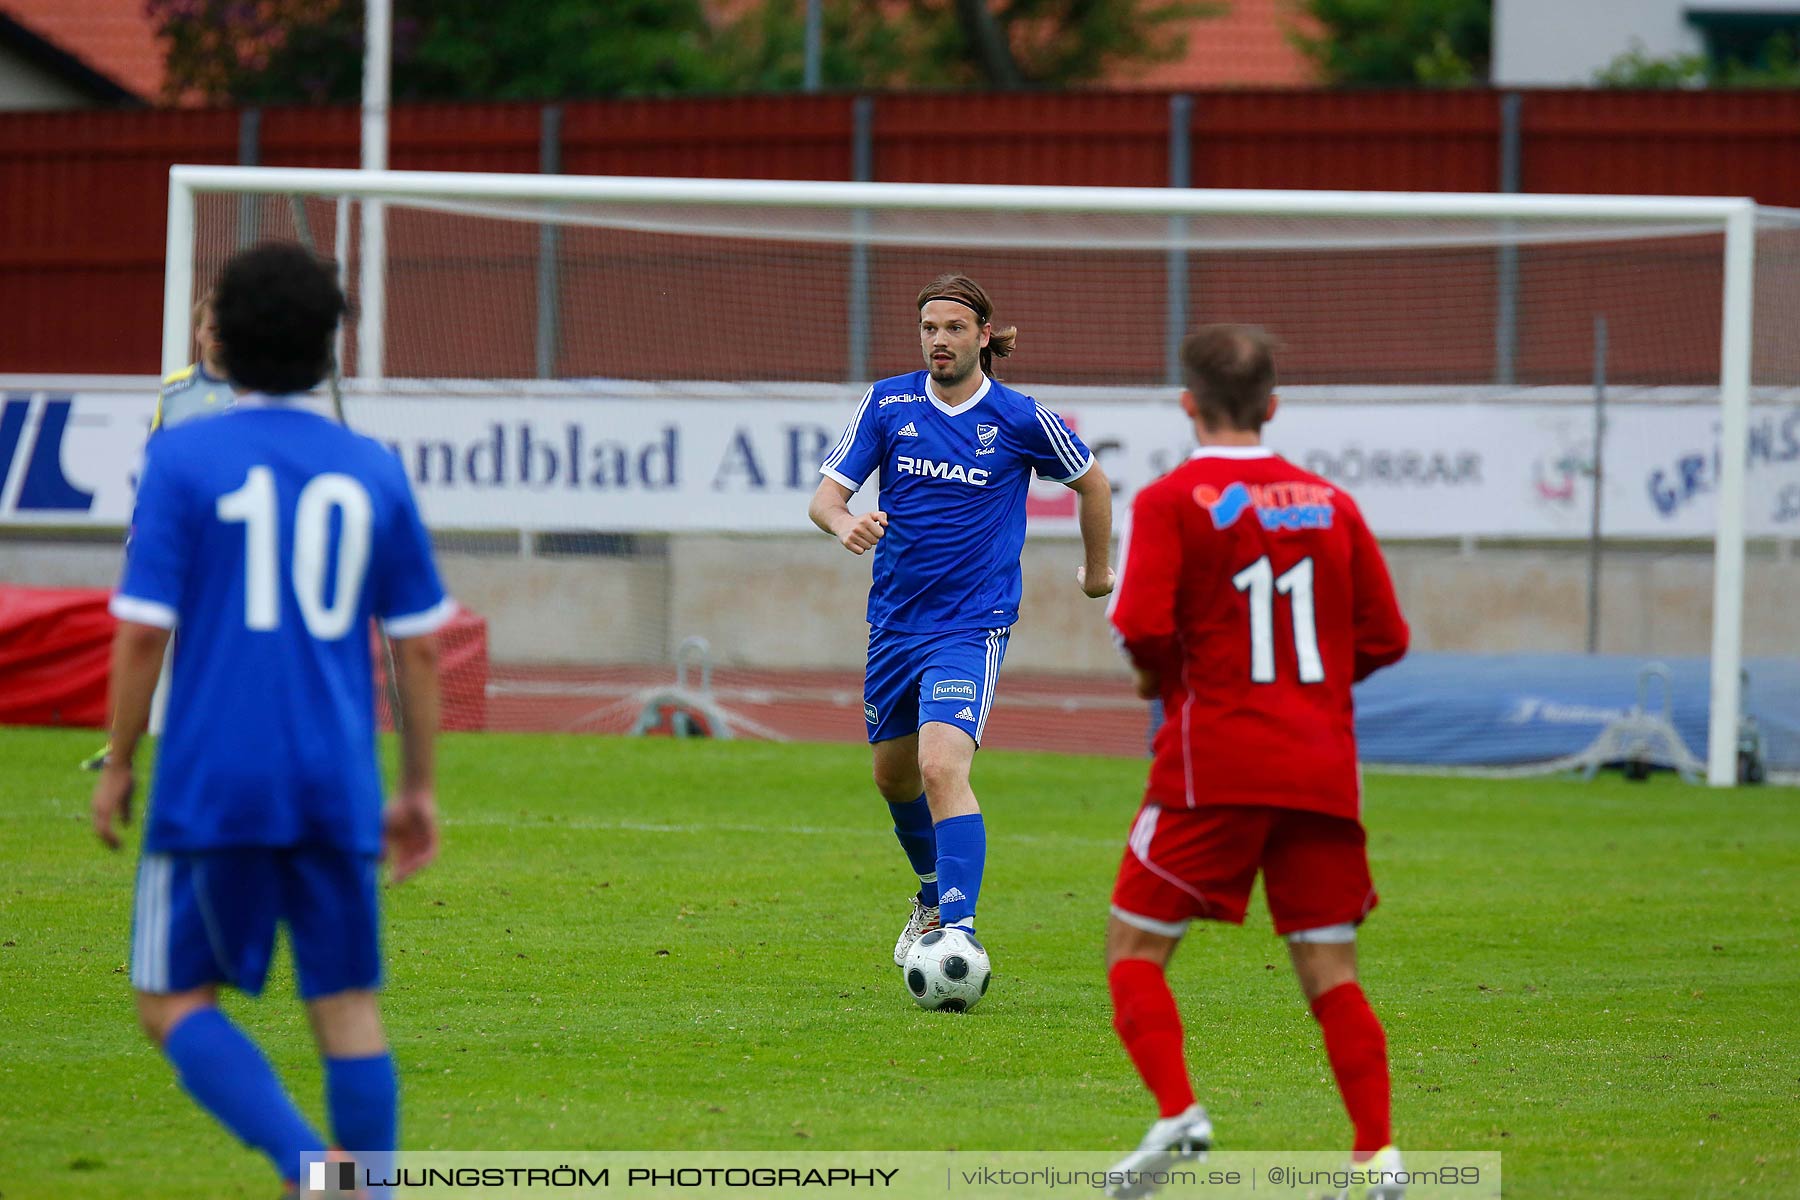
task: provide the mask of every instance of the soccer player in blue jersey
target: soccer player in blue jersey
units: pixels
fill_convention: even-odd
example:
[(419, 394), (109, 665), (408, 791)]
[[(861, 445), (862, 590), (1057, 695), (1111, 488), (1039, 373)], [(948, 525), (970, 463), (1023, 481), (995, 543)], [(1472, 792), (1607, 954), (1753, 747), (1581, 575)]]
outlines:
[[(809, 516), (857, 556), (875, 550), (867, 614), (871, 626), (864, 696), (875, 783), (891, 809), (896, 833), (920, 884), (893, 954), (897, 966), (918, 938), (941, 925), (972, 931), (986, 856), (986, 829), (969, 779), (1020, 600), (1027, 490), (1033, 472), (1076, 491), (1085, 562), (1077, 569), (1078, 584), (1094, 599), (1110, 593), (1111, 489), (1089, 450), (1055, 413), (994, 378), (993, 359), (1011, 354), (1018, 331), (992, 327), (993, 302), (975, 280), (948, 274), (929, 283), (917, 296), (920, 345), (927, 369), (879, 381), (868, 390), (824, 464)], [(878, 473), (880, 510), (857, 516), (846, 505), (871, 474)]]
[[(194, 1100), (241, 1140), (268, 1156), (290, 1191), (297, 1189), (302, 1154), (325, 1152), (328, 1143), (298, 1111), (258, 1048), (217, 1007), (222, 985), (256, 995), (265, 981), (278, 925), (287, 927), (300, 990), (323, 1061), (332, 1144), (380, 1171), (397, 1144), (397, 1081), (378, 1011), (380, 964), (376, 867), (384, 853), (396, 883), (432, 861), (438, 848), (432, 760), (439, 699), (433, 634), (453, 613), (400, 462), (382, 446), (335, 423), (307, 393), (323, 379), (344, 301), (331, 268), (293, 244), (266, 243), (230, 261), (215, 291), (215, 318), (226, 367), (240, 394), (233, 412), (158, 433), (148, 450), (122, 582), (110, 605), (120, 622), (113, 650), (114, 750), (95, 787), (91, 815), (100, 840), (117, 848), (117, 823), (130, 817), (133, 760), (146, 728), (155, 680), (172, 631), (178, 628), (166, 729), (161, 739), (136, 889), (130, 970), (140, 1021)], [(375, 752), (370, 620), (381, 620), (394, 644), (404, 716), (400, 785), (384, 815)]]

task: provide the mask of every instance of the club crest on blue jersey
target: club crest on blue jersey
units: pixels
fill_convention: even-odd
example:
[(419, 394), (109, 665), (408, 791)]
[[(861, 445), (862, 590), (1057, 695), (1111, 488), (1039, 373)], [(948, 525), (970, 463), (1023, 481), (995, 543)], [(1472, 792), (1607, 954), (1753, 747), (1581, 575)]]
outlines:
[(991, 447), (998, 436), (999, 426), (991, 424), (977, 424), (976, 430), (980, 444), (984, 447)]
[(1220, 490), (1208, 484), (1197, 485), (1193, 492), (1194, 501), (1208, 511), (1216, 529), (1227, 529), (1252, 509), (1265, 529), (1271, 531), (1332, 528), (1335, 490), (1329, 486), (1298, 481), (1286, 481), (1251, 485), (1237, 481)]

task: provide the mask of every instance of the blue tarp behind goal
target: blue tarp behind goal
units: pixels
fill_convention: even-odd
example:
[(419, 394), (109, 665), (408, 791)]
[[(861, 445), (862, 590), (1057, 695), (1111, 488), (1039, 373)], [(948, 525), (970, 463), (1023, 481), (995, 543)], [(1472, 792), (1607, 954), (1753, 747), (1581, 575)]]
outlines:
[[(1364, 762), (1468, 767), (1525, 765), (1580, 753), (1613, 721), (1636, 703), (1640, 670), (1655, 661), (1669, 668), (1670, 718), (1694, 756), (1706, 759), (1710, 684), (1708, 659), (1534, 654), (1496, 655), (1417, 653), (1370, 678), (1356, 689), (1358, 747)], [(1744, 707), (1760, 728), (1766, 764), (1771, 771), (1800, 771), (1800, 660), (1758, 659), (1746, 661), (1749, 678)], [(1654, 714), (1663, 708), (1660, 688), (1650, 688), (1646, 708)]]

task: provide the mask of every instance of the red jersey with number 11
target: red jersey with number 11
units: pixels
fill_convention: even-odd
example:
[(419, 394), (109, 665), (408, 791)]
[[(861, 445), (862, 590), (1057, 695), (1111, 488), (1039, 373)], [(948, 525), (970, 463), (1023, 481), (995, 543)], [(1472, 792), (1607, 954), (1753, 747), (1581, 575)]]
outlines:
[(1119, 577), (1107, 612), (1132, 663), (1159, 674), (1166, 721), (1156, 735), (1146, 801), (1170, 808), (1249, 804), (1308, 810), (1355, 819), (1361, 812), (1351, 684), (1404, 656), (1409, 637), (1384, 560), (1356, 505), (1346, 492), (1261, 447), (1203, 447), (1189, 461), (1140, 491), (1125, 529)]

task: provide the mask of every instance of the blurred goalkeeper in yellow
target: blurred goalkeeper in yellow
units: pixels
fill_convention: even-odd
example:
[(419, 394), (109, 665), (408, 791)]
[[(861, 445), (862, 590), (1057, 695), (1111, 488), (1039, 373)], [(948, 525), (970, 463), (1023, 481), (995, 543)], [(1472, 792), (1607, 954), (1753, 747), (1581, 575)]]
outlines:
[[(235, 394), (227, 382), (225, 369), (220, 358), (210, 292), (196, 303), (192, 312), (192, 324), (197, 354), (196, 361), (164, 378), (160, 387), (150, 429), (152, 437), (161, 429), (175, 427), (189, 421), (230, 411), (235, 405)], [(86, 770), (98, 771), (105, 766), (111, 747), (110, 738), (108, 744), (84, 760), (81, 765)]]

